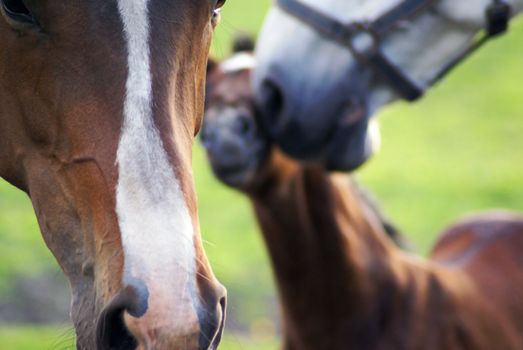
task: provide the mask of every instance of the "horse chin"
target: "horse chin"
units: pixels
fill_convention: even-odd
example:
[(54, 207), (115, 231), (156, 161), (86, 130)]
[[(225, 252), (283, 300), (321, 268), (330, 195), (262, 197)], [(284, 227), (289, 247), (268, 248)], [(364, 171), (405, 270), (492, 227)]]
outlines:
[(372, 157), (373, 153), (371, 149), (366, 146), (362, 147), (353, 148), (341, 149), (336, 152), (329, 153), (325, 159), (325, 168), (330, 171), (350, 172), (355, 170), (359, 168), (363, 165)]
[(221, 166), (215, 163), (212, 165), (213, 171), (218, 178), (226, 184), (231, 187), (239, 189), (243, 189), (248, 187), (254, 182), (255, 176), (259, 166), (258, 167), (259, 162), (257, 161), (256, 157), (252, 157), (245, 160), (245, 162), (240, 162), (236, 164), (227, 166)]
[(356, 121), (349, 124), (339, 126), (327, 148), (326, 155), (323, 161), (327, 169), (333, 171), (342, 171), (346, 172), (355, 170), (364, 164), (379, 150), (381, 143), (380, 131), (378, 122), (374, 119), (368, 119), (360, 116)]
[(256, 176), (258, 171), (263, 165), (269, 154), (269, 143), (258, 134), (253, 138), (243, 139), (234, 146), (241, 145), (241, 148), (231, 154), (231, 150), (214, 149), (208, 146), (205, 147), (213, 172), (217, 178), (227, 185), (236, 189), (245, 190), (255, 185)]
[[(351, 103), (340, 112), (329, 115), (317, 116), (317, 124), (311, 123), (307, 124), (300, 120), (290, 120), (285, 127), (273, 137), (284, 152), (295, 159), (307, 162), (316, 163), (331, 171), (352, 171), (358, 168), (368, 161), (375, 152), (379, 149), (380, 141), (379, 127), (375, 119), (369, 117), (366, 106), (359, 103)], [(330, 125), (323, 134), (318, 134), (317, 130), (321, 129), (318, 123), (328, 123), (330, 119)]]

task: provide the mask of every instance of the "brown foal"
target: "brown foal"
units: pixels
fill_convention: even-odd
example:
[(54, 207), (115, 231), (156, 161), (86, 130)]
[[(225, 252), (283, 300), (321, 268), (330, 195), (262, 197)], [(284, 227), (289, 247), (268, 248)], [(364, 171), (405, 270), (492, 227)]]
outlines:
[(340, 174), (332, 175), (319, 168), (294, 162), (269, 145), (258, 128), (249, 85), (250, 67), (239, 65), (232, 71), (230, 61), (211, 66), (203, 138), (214, 172), (225, 183), (242, 191), (250, 198), (269, 251), (282, 305), (285, 349), (293, 350), (344, 349), (452, 350), (457, 349), (484, 350), (523, 350), (523, 216), (505, 212), (494, 212), (468, 218), (455, 225), (442, 235), (428, 260), (413, 256), (397, 248), (386, 235), (379, 219), (353, 186), (350, 177)]
[(73, 297), (71, 314), (76, 331), (78, 349), (170, 349), (215, 349), (219, 342), (224, 319), (225, 291), (213, 275), (201, 243), (191, 165), (191, 151), (194, 135), (198, 132), (203, 111), (206, 63), (212, 34), (224, 0), (0, 0), (0, 36), (3, 40), (0, 55), (0, 176), (28, 194), (33, 204), (44, 239), (70, 281)]

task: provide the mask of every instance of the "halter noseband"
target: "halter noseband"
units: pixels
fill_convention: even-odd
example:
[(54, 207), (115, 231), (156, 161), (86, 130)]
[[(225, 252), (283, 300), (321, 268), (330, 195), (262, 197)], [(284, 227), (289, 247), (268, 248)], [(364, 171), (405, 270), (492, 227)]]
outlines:
[[(383, 79), (403, 98), (409, 101), (418, 100), (424, 93), (424, 89), (411, 80), (405, 73), (385, 56), (380, 47), (386, 36), (392, 31), (403, 21), (413, 19), (432, 7), (441, 0), (405, 0), (372, 22), (354, 22), (346, 24), (330, 17), (297, 0), (277, 0), (278, 6), (287, 13), (307, 24), (329, 39), (348, 48), (360, 62), (370, 67)], [(486, 12), (487, 26), (484, 34), (478, 39), (464, 52), (447, 64), (433, 80), (429, 82), (429, 87), (439, 81), (461, 62), (484, 44), (490, 39), (506, 32), (511, 13), (510, 5), (503, 0), (493, 0)]]

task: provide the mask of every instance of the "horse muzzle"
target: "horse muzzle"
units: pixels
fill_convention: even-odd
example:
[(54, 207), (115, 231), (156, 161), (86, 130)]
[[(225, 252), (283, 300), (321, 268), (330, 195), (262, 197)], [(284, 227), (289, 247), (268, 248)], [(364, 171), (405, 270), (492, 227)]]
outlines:
[(326, 100), (325, 109), (317, 108), (313, 111), (301, 108), (291, 108), (282, 89), (279, 89), (277, 84), (268, 80), (261, 87), (259, 99), (262, 124), (267, 134), (280, 146), (283, 151), (292, 157), (302, 161), (318, 163), (329, 170), (338, 171), (351, 171), (359, 167), (369, 159), (376, 149), (376, 134), (374, 129), (369, 128), (369, 117), (364, 104), (356, 101), (345, 102), (343, 106), (338, 108), (332, 108)]
[(235, 187), (241, 187), (248, 186), (253, 179), (260, 165), (267, 156), (269, 145), (257, 124), (256, 117), (252, 114), (245, 115), (232, 107), (227, 108), (227, 109), (215, 112), (216, 116), (211, 118), (213, 111), (208, 111), (208, 117), (204, 121), (204, 126), (201, 138), (203, 145), (206, 150), (213, 171), (220, 180), (229, 185)]
[[(149, 297), (146, 287), (141, 285), (132, 285), (125, 288), (112, 299), (102, 312), (97, 323), (96, 338), (97, 350), (168, 350), (172, 349), (195, 350), (215, 350), (219, 345), (224, 328), (226, 305), (226, 293), (224, 288), (220, 286), (213, 290), (212, 295), (207, 301), (203, 302), (197, 316), (190, 315), (186, 312), (166, 315), (156, 313), (150, 316), (148, 311)], [(177, 318), (185, 319), (183, 327), (172, 321)]]

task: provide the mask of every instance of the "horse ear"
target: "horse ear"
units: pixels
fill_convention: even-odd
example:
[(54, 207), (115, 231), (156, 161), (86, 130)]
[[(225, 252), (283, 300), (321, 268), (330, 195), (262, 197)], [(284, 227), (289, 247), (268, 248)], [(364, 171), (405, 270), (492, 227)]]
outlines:
[(210, 78), (214, 72), (218, 69), (219, 65), (219, 62), (215, 59), (210, 57), (208, 61), (206, 74), (205, 95), (205, 109), (207, 109), (208, 99), (208, 97), (212, 92), (214, 86), (213, 82)]
[(241, 34), (236, 36), (233, 43), (233, 53), (246, 52), (253, 52), (255, 48), (255, 42), (253, 38), (248, 34)]
[(217, 60), (211, 57), (208, 60), (207, 69), (206, 71), (207, 77), (217, 68), (219, 64)]

